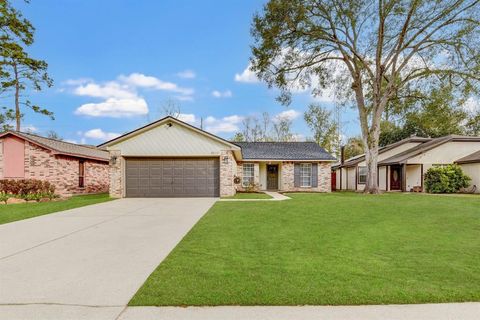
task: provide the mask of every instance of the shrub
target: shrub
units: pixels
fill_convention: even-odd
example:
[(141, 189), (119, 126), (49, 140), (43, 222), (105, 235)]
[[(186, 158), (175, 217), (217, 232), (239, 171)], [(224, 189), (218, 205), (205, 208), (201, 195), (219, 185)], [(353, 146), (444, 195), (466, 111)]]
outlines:
[(55, 188), (50, 182), (46, 181), (39, 180), (33, 179), (29, 179), (11, 180), (5, 179), (7, 180), (0, 180), (0, 191), (7, 194), (11, 194), (23, 198), (28, 196), (26, 195), (38, 194), (36, 195), (42, 194), (47, 195), (54, 194)]
[(458, 192), (461, 188), (465, 188), (469, 186), (470, 179), (471, 178), (464, 174), (460, 166), (456, 165), (449, 165), (445, 166), (433, 167), (426, 172), (425, 177), (425, 187), (427, 192), (432, 193), (453, 193)]

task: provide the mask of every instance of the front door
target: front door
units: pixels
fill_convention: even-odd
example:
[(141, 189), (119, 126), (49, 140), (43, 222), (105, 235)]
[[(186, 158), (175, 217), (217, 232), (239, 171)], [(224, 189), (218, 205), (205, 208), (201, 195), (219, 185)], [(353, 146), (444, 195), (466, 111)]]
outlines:
[(278, 190), (278, 165), (267, 165), (267, 190)]
[(390, 190), (401, 190), (402, 186), (402, 167), (400, 166), (391, 166), (390, 169)]

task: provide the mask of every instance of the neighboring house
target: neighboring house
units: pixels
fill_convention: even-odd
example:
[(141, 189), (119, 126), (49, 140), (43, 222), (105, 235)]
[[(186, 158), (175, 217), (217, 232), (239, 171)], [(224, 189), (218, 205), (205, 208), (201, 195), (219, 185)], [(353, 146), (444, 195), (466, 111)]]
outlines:
[(467, 175), (471, 178), (471, 186), (475, 186), (475, 192), (480, 194), (480, 150), (476, 152), (462, 158), (454, 162), (461, 166), (463, 171)]
[(76, 194), (104, 192), (108, 191), (109, 185), (109, 153), (92, 146), (85, 146), (47, 138), (28, 133), (8, 131), (0, 134), (0, 179), (36, 179), (48, 181), (54, 185), (56, 193), (65, 196)]
[[(431, 166), (451, 164), (460, 159), (480, 150), (480, 137), (450, 135), (445, 137), (435, 138), (429, 138), (411, 137), (390, 145), (384, 147), (379, 150), (378, 163), (378, 182), (380, 190), (387, 191), (412, 191), (415, 189), (423, 191), (424, 182), (423, 175)], [(341, 190), (363, 190), (365, 186), (367, 172), (364, 154), (347, 160), (342, 164), (337, 165), (333, 167), (336, 175), (336, 189)]]
[(233, 143), (176, 119), (171, 117), (167, 117), (100, 145), (110, 152), (111, 173), (110, 194), (114, 197), (213, 197), (234, 195), (237, 191), (248, 190), (310, 191), (317, 192), (330, 192), (330, 163), (336, 160), (323, 149), (314, 143), (307, 142), (287, 143)]

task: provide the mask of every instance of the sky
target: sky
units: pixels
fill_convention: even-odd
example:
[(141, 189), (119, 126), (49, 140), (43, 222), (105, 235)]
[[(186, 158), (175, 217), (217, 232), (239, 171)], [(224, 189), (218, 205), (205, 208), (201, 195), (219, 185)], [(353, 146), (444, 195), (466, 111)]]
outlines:
[[(334, 105), (329, 97), (313, 97), (309, 91), (295, 93), (291, 106), (283, 106), (275, 100), (279, 92), (260, 82), (248, 68), (252, 41), (250, 27), (254, 13), (260, 11), (265, 1), (255, 0), (204, 1), (168, 0), (157, 1), (151, 0), (134, 1), (130, 0), (31, 0), (30, 5), (18, 0), (13, 0), (13, 4), (32, 22), (36, 29), (34, 45), (28, 50), (33, 57), (46, 60), (49, 65), (49, 74), (54, 80), (54, 87), (28, 94), (31, 101), (54, 112), (56, 120), (26, 111), (23, 129), (28, 129), (40, 134), (53, 130), (69, 142), (97, 144), (162, 117), (162, 107), (168, 99), (180, 104), (182, 120), (198, 126), (203, 118), (204, 129), (227, 139), (240, 129), (242, 118), (268, 112), (273, 116), (286, 116), (293, 120), (293, 131), (301, 140), (311, 135), (303, 119), (303, 113), (311, 102), (317, 102), (332, 110)], [(343, 110), (341, 118), (342, 134), (348, 137), (359, 133), (355, 110)], [(8, 97), (1, 102), (8, 105)]]

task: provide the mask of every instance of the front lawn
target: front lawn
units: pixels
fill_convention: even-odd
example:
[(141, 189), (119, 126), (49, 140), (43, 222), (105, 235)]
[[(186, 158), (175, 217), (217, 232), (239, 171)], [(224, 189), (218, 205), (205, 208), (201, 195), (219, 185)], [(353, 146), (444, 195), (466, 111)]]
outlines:
[(252, 193), (244, 192), (238, 192), (233, 196), (224, 197), (221, 199), (269, 199), (273, 198), (269, 195), (265, 193), (261, 192), (250, 192)]
[(45, 202), (4, 205), (6, 204), (0, 205), (0, 224), (2, 224), (38, 216), (56, 212), (71, 209), (88, 205), (112, 200), (107, 193), (103, 194), (99, 194), (78, 196), (71, 197), (69, 200), (54, 202)]
[(446, 197), (415, 194), (387, 194), (376, 196), (348, 193), (327, 194), (291, 194), (292, 200), (260, 202), (217, 202), (152, 274), (130, 302), (130, 305), (317, 305), (400, 304), (409, 303), (480, 301), (480, 197)]

